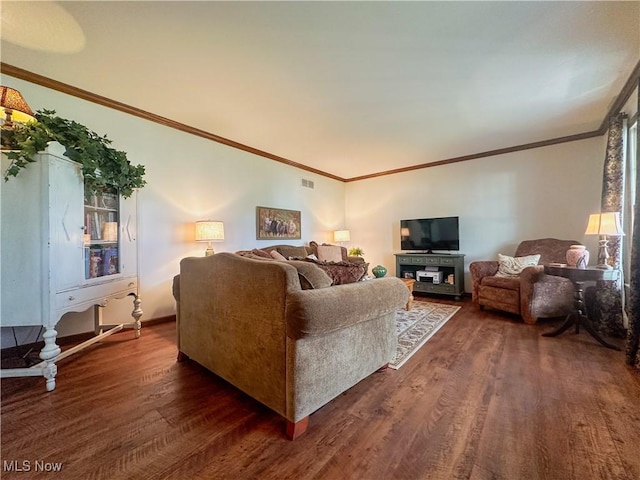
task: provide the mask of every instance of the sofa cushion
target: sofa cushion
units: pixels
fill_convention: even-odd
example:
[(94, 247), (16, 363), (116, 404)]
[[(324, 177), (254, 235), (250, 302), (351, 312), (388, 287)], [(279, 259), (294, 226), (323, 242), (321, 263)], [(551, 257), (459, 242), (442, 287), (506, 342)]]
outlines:
[(502, 277), (517, 277), (526, 267), (537, 265), (540, 258), (540, 254), (517, 257), (512, 257), (500, 254), (498, 254), (499, 269), (495, 276)]
[(276, 250), (287, 259), (290, 259), (294, 257), (306, 257), (308, 253), (306, 247), (302, 246), (295, 246), (281, 245), (276, 247)]
[(302, 290), (325, 288), (331, 286), (333, 282), (332, 278), (320, 268), (315, 265), (302, 261), (287, 261), (287, 263), (292, 264), (297, 270)]
[(343, 261), (341, 247), (334, 245), (319, 245), (317, 248), (317, 254), (318, 260), (322, 261), (331, 262), (339, 262)]

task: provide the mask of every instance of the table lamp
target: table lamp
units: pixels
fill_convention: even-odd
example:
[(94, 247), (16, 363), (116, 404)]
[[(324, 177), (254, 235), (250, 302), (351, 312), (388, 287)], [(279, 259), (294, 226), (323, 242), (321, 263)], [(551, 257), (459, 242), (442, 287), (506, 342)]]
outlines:
[(333, 232), (334, 240), (334, 242), (342, 244), (344, 242), (350, 241), (350, 231), (348, 230), (337, 230)]
[(199, 242), (208, 242), (208, 246), (205, 252), (205, 256), (210, 256), (215, 253), (212, 247), (212, 241), (220, 241), (224, 240), (224, 226), (222, 221), (197, 221), (195, 225), (195, 240)]
[(0, 105), (5, 116), (4, 119), (4, 126), (9, 127), (13, 126), (13, 121), (24, 123), (35, 120), (33, 112), (19, 91), (10, 87), (0, 86)]
[(621, 227), (620, 218), (620, 213), (616, 212), (607, 212), (605, 213), (598, 213), (590, 215), (587, 228), (585, 232), (586, 235), (600, 235), (598, 257), (598, 263), (597, 268), (604, 269), (613, 269), (607, 262), (609, 255), (607, 247), (608, 241), (607, 237), (611, 235), (616, 236), (624, 235)]

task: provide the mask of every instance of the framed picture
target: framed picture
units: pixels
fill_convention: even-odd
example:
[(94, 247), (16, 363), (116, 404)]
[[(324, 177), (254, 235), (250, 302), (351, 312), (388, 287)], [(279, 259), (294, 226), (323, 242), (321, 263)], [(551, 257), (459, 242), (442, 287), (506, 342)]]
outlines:
[(299, 211), (281, 209), (257, 206), (256, 211), (256, 231), (258, 240), (277, 239), (301, 239), (301, 212)]
[(415, 276), (414, 272), (406, 271), (404, 273), (404, 278), (411, 279), (415, 278)]

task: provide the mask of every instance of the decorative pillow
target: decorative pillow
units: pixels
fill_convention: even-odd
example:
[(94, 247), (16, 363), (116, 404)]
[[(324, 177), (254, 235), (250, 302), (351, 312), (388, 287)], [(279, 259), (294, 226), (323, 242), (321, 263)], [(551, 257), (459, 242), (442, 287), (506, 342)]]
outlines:
[(304, 261), (312, 263), (316, 265), (325, 272), (332, 280), (334, 285), (353, 283), (357, 282), (363, 279), (366, 274), (369, 263), (336, 262), (326, 262), (305, 258)]
[(517, 277), (526, 267), (538, 265), (541, 255), (538, 254), (519, 257), (512, 257), (500, 254), (498, 254), (499, 269), (495, 276), (504, 277)]
[(271, 257), (276, 260), (284, 261), (288, 260), (285, 257), (276, 250), (272, 250), (269, 252)]
[(250, 252), (255, 255), (266, 258), (272, 258), (269, 252), (256, 248), (255, 248)]
[(332, 280), (322, 269), (315, 265), (302, 261), (288, 261), (287, 263), (292, 264), (297, 270), (302, 290), (326, 288), (332, 285)]
[(317, 247), (317, 254), (318, 260), (322, 261), (331, 262), (338, 262), (342, 261), (342, 251), (340, 246), (330, 245), (321, 245)]

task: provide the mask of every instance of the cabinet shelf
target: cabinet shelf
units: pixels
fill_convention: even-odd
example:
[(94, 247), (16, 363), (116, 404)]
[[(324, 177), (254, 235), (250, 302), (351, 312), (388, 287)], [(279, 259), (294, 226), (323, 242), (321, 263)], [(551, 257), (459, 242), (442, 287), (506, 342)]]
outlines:
[[(416, 279), (414, 286), (414, 291), (418, 292), (434, 294), (450, 295), (455, 296), (456, 300), (460, 300), (464, 292), (464, 254), (404, 254), (396, 254), (396, 276), (400, 278), (411, 278)], [(439, 281), (434, 282), (432, 277), (421, 277), (422, 282), (418, 280), (419, 272), (424, 270), (434, 272), (440, 272), (440, 276), (435, 277)]]
[[(40, 353), (41, 363), (30, 368), (18, 369), (0, 369), (0, 377), (31, 376), (45, 376), (47, 390), (54, 390), (58, 360), (76, 351), (78, 346), (62, 353), (57, 343), (56, 324), (69, 312), (83, 312), (93, 308), (95, 337), (99, 339), (113, 326), (101, 323), (101, 310), (112, 300), (134, 297), (134, 309), (129, 323), (118, 322), (117, 328), (133, 328), (137, 339), (140, 334), (142, 312), (138, 295), (136, 224), (136, 195), (122, 200), (115, 189), (91, 196), (85, 190), (81, 165), (66, 158), (63, 145), (53, 142), (17, 177), (2, 185), (0, 206), (2, 217), (0, 261), (1, 292), (0, 315), (3, 327), (21, 327), (42, 326), (44, 345)], [(11, 161), (2, 154), (2, 171), (6, 171)], [(126, 226), (126, 235), (118, 234), (122, 223)]]

